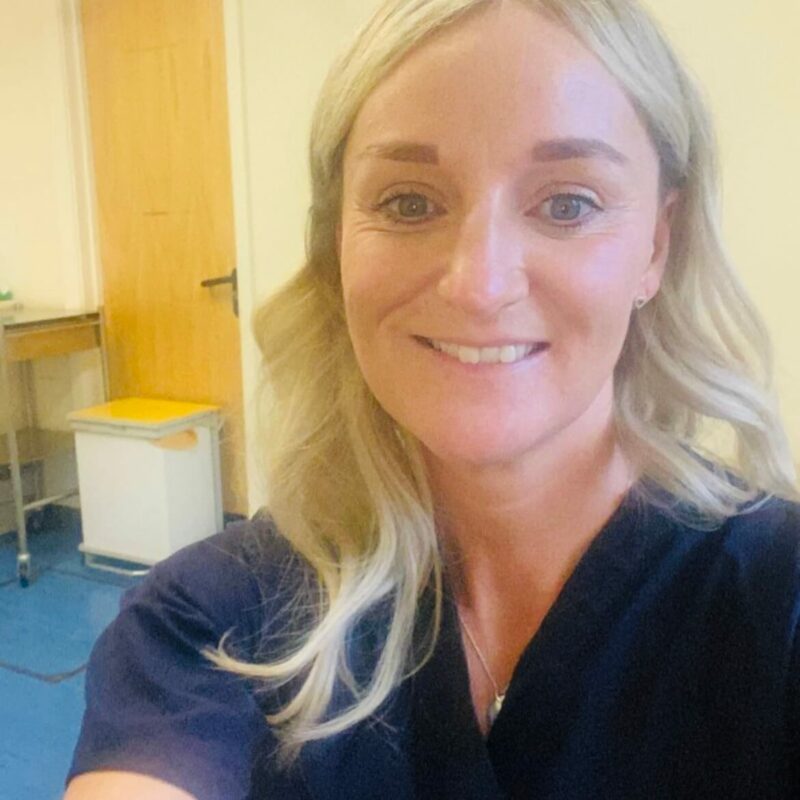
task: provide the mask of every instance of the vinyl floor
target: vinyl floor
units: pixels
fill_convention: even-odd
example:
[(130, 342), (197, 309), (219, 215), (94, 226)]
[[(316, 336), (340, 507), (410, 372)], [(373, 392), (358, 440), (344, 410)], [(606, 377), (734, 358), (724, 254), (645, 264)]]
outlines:
[(79, 514), (73, 510), (51, 507), (38, 519), (40, 530), (28, 534), (33, 576), (27, 588), (22, 588), (16, 576), (16, 535), (0, 535), (0, 800), (59, 800), (82, 718), (85, 667), (92, 644), (116, 614), (123, 592), (142, 578), (130, 578), (86, 567), (77, 546), (80, 541)]

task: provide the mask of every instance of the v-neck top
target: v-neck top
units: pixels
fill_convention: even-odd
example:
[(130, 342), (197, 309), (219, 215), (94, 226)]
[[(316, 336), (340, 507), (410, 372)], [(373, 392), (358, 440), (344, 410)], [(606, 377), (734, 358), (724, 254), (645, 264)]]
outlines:
[[(340, 734), (306, 745), (293, 768), (282, 772), (275, 758), (277, 739), (263, 716), (287, 701), (287, 693), (259, 691), (254, 683), (213, 668), (197, 653), (231, 629), (241, 656), (256, 660), (285, 646), (291, 598), (307, 567), (264, 517), (240, 523), (159, 563), (142, 584), (125, 593), (119, 615), (96, 643), (87, 670), (87, 706), (70, 774), (106, 769), (138, 771), (174, 783), (201, 800), (289, 798), (300, 800), (522, 799), (561, 800), (713, 798), (759, 800), (800, 797), (800, 698), (797, 627), (800, 610), (800, 505), (773, 497), (756, 511), (731, 517), (711, 532), (689, 527), (629, 493), (584, 553), (516, 665), (501, 713), (484, 739), (471, 702), (467, 664), (454, 605), (445, 592), (441, 630), (430, 660), (397, 688), (376, 715)], [(357, 676), (367, 676), (380, 648), (384, 616), (366, 615), (350, 638), (351, 667)], [(429, 590), (418, 607), (419, 630), (424, 630), (434, 601)], [(345, 688), (336, 688), (333, 710), (352, 701)]]

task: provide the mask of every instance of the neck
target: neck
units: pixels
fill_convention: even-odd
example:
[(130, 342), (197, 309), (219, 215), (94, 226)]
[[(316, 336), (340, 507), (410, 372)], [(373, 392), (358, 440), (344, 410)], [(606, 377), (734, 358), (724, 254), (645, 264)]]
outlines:
[(583, 551), (620, 503), (634, 478), (617, 445), (610, 412), (603, 425), (575, 430), (572, 436), (528, 454), (524, 460), (489, 467), (431, 462), (432, 484), (437, 503), (437, 523), (452, 587), (462, 608), (480, 607), (482, 596), (541, 603), (541, 599), (557, 592)]

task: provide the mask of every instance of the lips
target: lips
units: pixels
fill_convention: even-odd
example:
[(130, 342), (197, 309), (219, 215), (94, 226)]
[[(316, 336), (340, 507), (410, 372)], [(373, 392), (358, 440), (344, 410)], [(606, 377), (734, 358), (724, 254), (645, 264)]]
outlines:
[(460, 347), (479, 349), (501, 348), (507, 346), (521, 346), (537, 350), (548, 346), (547, 342), (524, 337), (517, 339), (505, 337), (492, 341), (478, 342), (474, 342), (445, 337), (434, 337), (414, 336), (419, 342), (430, 346), (434, 341)]
[(425, 347), (466, 366), (475, 366), (488, 367), (493, 365), (504, 366), (511, 366), (528, 360), (543, 350), (548, 348), (550, 344), (543, 342), (534, 343), (504, 344), (500, 346), (476, 347), (450, 343), (446, 341), (430, 340), (424, 337), (414, 337)]

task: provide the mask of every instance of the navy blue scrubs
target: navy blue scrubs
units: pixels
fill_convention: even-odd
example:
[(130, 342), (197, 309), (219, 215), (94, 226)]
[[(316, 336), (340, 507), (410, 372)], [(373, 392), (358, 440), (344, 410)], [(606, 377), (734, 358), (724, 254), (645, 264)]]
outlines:
[[(800, 608), (800, 505), (773, 498), (757, 511), (733, 517), (711, 532), (681, 525), (630, 493), (590, 545), (519, 661), (500, 714), (486, 739), (480, 734), (471, 704), (465, 656), (453, 605), (446, 597), (443, 627), (432, 660), (394, 693), (378, 715), (341, 735), (308, 745), (292, 771), (280, 772), (274, 757), (276, 740), (262, 716), (286, 698), (256, 690), (252, 682), (212, 668), (197, 652), (229, 630), (241, 657), (258, 658), (265, 648), (274, 655), (287, 642), (288, 602), (305, 568), (264, 518), (232, 525), (223, 533), (185, 549), (156, 566), (142, 584), (125, 594), (120, 614), (96, 643), (87, 672), (87, 707), (70, 775), (101, 769), (131, 770), (163, 778), (203, 800), (313, 800), (370, 800), (535, 798), (539, 800), (720, 798), (726, 800), (800, 798), (800, 696), (797, 631)], [(366, 675), (381, 646), (380, 612), (362, 622), (350, 640), (355, 674)], [(431, 607), (430, 593), (421, 603), (421, 622)], [(334, 702), (349, 701), (342, 689)]]

